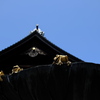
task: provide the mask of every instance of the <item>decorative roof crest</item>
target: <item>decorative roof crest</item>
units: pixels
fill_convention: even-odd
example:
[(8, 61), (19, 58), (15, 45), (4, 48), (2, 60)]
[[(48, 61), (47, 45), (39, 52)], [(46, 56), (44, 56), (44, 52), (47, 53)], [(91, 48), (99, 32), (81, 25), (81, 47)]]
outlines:
[(31, 57), (36, 57), (39, 53), (41, 55), (45, 55), (47, 54), (43, 52), (43, 51), (36, 47), (31, 47), (33, 48), (30, 48), (26, 54), (27, 54)]
[(42, 31), (40, 30), (42, 29), (40, 29), (38, 24), (36, 24), (36, 28), (32, 31), (29, 33), (34, 33), (32, 32), (37, 31), (40, 35), (44, 36), (44, 32)]

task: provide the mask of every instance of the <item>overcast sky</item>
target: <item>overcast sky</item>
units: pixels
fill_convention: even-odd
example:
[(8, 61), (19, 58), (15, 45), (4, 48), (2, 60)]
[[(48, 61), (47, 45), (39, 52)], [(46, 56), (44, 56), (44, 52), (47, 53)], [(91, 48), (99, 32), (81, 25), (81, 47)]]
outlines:
[(100, 0), (0, 0), (0, 51), (19, 41), (20, 40), (25, 37), (35, 28), (36, 24), (39, 24), (40, 29), (44, 31), (45, 33), (45, 37), (50, 41), (59, 47), (71, 54), (87, 62), (99, 63), (100, 65), (100, 45), (99, 47), (100, 39)]

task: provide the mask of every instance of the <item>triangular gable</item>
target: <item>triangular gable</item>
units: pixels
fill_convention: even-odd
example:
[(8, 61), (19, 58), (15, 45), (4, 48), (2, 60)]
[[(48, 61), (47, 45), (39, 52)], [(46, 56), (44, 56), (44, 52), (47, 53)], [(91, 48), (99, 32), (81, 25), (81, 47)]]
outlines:
[[(37, 31), (36, 30), (34, 31), (26, 37), (18, 42), (9, 47), (5, 49), (0, 52), (0, 69), (4, 68), (18, 64), (25, 65), (30, 64), (31, 66), (31, 64), (35, 65), (40, 64), (47, 64), (52, 63), (53, 59), (53, 58), (56, 54), (67, 55), (68, 55), (70, 61), (75, 62), (82, 62), (82, 60), (72, 55), (58, 47), (52, 43), (44, 37)], [(38, 49), (37, 50), (39, 49), (40, 51), (45, 53), (44, 55), (40, 54), (38, 56), (34, 57), (29, 57), (29, 55), (27, 55), (27, 51), (31, 49), (32, 48), (34, 47)]]

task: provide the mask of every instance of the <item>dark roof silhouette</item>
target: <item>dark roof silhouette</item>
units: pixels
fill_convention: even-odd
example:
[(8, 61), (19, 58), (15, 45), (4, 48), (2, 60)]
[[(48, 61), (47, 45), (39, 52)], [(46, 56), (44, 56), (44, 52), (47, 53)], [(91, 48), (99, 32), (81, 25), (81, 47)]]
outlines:
[[(37, 66), (35, 65), (51, 64), (53, 62), (53, 58), (54, 58), (56, 54), (67, 55), (68, 55), (70, 61), (75, 62), (83, 62), (82, 60), (74, 56), (58, 47), (52, 43), (43, 36), (36, 30), (34, 31), (30, 34), (18, 42), (7, 48), (1, 51), (0, 52), (0, 69), (8, 70), (10, 68), (15, 65), (32, 65)], [(29, 54), (32, 49), (36, 48), (36, 50), (41, 52), (43, 53), (37, 53), (39, 54), (34, 57), (30, 57)]]

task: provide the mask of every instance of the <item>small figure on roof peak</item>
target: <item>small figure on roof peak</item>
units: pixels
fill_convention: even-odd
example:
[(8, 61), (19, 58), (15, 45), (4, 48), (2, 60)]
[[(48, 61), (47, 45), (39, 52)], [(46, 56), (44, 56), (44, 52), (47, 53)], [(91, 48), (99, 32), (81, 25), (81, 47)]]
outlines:
[(36, 24), (36, 28), (32, 31), (30, 32), (33, 33), (34, 31), (38, 31), (36, 32), (40, 33), (40, 35), (44, 36), (44, 32), (42, 31), (40, 30), (42, 29), (40, 29), (38, 24)]

